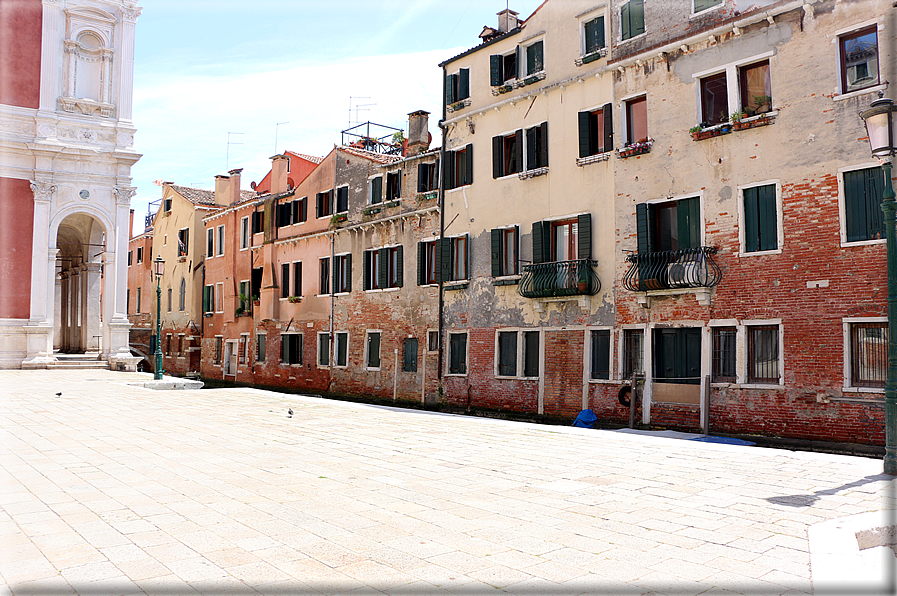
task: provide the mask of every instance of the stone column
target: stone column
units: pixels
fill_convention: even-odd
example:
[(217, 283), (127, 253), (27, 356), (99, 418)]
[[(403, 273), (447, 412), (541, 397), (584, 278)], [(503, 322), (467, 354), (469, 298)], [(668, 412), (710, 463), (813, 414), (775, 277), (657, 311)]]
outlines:
[[(114, 230), (107, 235), (105, 274), (103, 291), (105, 299), (103, 306), (103, 357), (107, 359), (112, 369), (135, 371), (140, 358), (131, 355), (129, 344), (129, 333), (131, 325), (127, 317), (127, 265), (128, 239), (130, 235), (130, 200), (137, 190), (131, 187), (115, 187), (114, 192), (116, 198)], [(150, 259), (151, 255), (144, 257)]]
[(52, 296), (55, 285), (55, 274), (56, 250), (50, 251), (49, 227), (52, 197), (56, 190), (56, 186), (46, 182), (31, 182), (31, 188), (34, 194), (34, 213), (31, 250), (32, 254), (29, 322), (24, 328), (26, 335), (26, 357), (23, 363), (23, 368), (45, 368), (47, 363), (55, 361), (53, 354)]
[(62, 337), (61, 330), (63, 295), (63, 280), (60, 274), (54, 275), (55, 283), (53, 303), (53, 326), (54, 330), (53, 341), (53, 347), (55, 351), (61, 348), (61, 339)]
[(75, 353), (79, 353), (83, 351), (83, 286), (82, 267), (79, 265), (71, 268), (71, 302), (72, 306), (71, 311), (71, 334), (69, 347), (71, 352)]
[(134, 49), (136, 22), (142, 11), (142, 8), (134, 6), (122, 8), (120, 59), (116, 61), (120, 68), (120, 77), (116, 91), (118, 108), (117, 113), (119, 120), (132, 120), (133, 90)]
[[(62, 16), (62, 8), (58, 0), (44, 0), (42, 13), (41, 62), (40, 112), (55, 112), (56, 108), (57, 97), (61, 95), (58, 86), (58, 75), (60, 71), (59, 60), (66, 55), (60, 51), (60, 43), (61, 37), (59, 29)], [(69, 80), (74, 80), (71, 76)]]
[(82, 327), (83, 339), (82, 343), (85, 352), (100, 352), (102, 341), (100, 325), (101, 321), (101, 279), (102, 267), (100, 263), (91, 263), (83, 265), (82, 278), (83, 285), (82, 296), (83, 303), (82, 310)]
[(63, 270), (60, 275), (61, 286), (60, 291), (60, 309), (59, 332), (59, 350), (66, 350), (69, 344), (70, 330), (71, 293), (70, 290), (70, 272), (67, 270)]

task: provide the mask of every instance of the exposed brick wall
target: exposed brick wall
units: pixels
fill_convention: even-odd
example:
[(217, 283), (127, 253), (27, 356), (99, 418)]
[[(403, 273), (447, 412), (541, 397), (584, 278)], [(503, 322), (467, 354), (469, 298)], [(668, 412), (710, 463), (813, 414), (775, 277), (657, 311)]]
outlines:
[(546, 416), (562, 418), (566, 417), (573, 418), (582, 410), (584, 352), (583, 331), (552, 331), (543, 332), (544, 344), (544, 412)]
[(0, 294), (0, 318), (25, 319), (30, 317), (31, 261), (34, 203), (29, 181), (0, 177), (0, 229), (4, 230), (0, 236), (0, 284), (4, 288)]

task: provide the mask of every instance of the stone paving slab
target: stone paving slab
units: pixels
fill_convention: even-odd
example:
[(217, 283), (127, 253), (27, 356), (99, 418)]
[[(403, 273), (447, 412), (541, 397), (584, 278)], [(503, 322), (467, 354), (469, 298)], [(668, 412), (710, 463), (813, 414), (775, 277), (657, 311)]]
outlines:
[[(856, 565), (839, 564), (838, 582), (817, 586), (818, 594), (890, 593), (888, 547), (860, 549), (842, 529), (869, 530), (895, 510), (894, 479), (881, 474), (880, 460), (688, 441), (661, 437), (408, 411), (243, 388), (157, 391), (133, 385), (147, 380), (148, 374), (104, 371), (0, 371), (0, 574), (3, 594), (159, 595), (358, 594), (654, 594), (812, 594), (815, 578), (833, 578), (812, 565), (809, 528), (821, 561), (852, 549), (863, 559)], [(838, 521), (848, 517), (869, 520), (869, 528)], [(883, 580), (869, 579), (870, 568)]]

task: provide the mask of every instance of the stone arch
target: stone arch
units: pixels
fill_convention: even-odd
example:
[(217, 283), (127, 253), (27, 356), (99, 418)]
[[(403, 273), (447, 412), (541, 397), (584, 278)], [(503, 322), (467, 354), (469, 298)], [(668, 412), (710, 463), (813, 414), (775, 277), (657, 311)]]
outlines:
[(106, 238), (106, 250), (113, 250), (115, 241), (114, 234), (115, 227), (112, 221), (106, 213), (97, 209), (84, 205), (74, 205), (55, 211), (51, 217), (50, 223), (49, 234), (50, 243), (49, 248), (58, 248), (54, 244), (57, 237), (60, 224), (70, 216), (82, 214), (90, 217), (98, 222), (104, 229), (107, 233)]

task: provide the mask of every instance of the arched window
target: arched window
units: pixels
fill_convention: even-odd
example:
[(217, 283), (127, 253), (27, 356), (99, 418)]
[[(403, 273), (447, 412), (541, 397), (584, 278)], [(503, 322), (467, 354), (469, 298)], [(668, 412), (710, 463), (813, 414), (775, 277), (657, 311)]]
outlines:
[(186, 291), (186, 283), (184, 278), (180, 279), (179, 302), (179, 311), (185, 311)]

